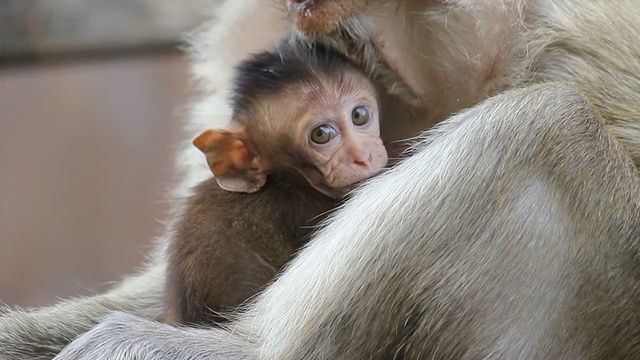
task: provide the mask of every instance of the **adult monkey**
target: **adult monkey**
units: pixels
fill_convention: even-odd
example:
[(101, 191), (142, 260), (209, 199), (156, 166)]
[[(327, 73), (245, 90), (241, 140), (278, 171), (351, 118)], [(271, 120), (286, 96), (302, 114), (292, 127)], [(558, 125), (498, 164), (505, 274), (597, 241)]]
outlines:
[[(560, 0), (502, 1), (317, 1), (293, 5), (298, 27), (315, 36), (350, 37), (334, 43), (380, 72), (387, 84), (403, 80), (413, 99), (428, 106), (428, 122), (475, 103), (481, 104), (452, 118), (417, 147), (415, 155), (359, 192), (285, 272), (231, 327), (233, 331), (176, 329), (126, 314), (112, 315), (67, 348), (59, 358), (214, 359), (303, 359), (405, 358), (409, 359), (566, 358), (631, 359), (640, 357), (640, 293), (639, 270), (640, 186), (635, 165), (640, 157), (640, 52), (638, 48), (640, 16), (631, 10), (640, 3), (631, 0), (574, 2)], [(90, 298), (88, 308), (101, 310), (82, 313), (80, 306), (66, 315), (95, 321), (109, 306)], [(130, 310), (142, 304), (131, 295), (129, 302), (120, 300), (124, 292), (114, 290), (115, 307)], [(255, 7), (227, 14), (250, 20)], [(544, 85), (557, 81), (578, 89), (584, 96), (564, 86)], [(68, 329), (68, 320), (55, 318), (58, 328)], [(140, 294), (155, 294), (153, 287)], [(25, 314), (8, 314), (15, 320)]]

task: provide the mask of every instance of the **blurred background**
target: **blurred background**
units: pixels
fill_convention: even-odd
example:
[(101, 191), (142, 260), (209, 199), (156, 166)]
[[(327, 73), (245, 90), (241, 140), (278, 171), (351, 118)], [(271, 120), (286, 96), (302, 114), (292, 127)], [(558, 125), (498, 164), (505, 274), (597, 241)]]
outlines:
[(166, 193), (173, 183), (173, 158), (178, 144), (185, 139), (181, 132), (185, 106), (189, 100), (187, 60), (177, 49), (183, 33), (196, 27), (220, 0), (1, 0), (0, 5), (0, 302), (28, 307), (51, 304), (62, 298), (104, 291), (113, 282), (130, 273), (142, 262), (152, 245), (154, 237), (161, 233), (167, 209)]

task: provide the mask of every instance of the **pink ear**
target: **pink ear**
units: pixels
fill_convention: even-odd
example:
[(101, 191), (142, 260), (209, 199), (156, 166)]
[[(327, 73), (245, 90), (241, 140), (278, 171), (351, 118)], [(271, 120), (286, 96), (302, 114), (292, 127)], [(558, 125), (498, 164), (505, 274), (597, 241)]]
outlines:
[(249, 139), (244, 128), (227, 130), (207, 130), (194, 139), (193, 144), (205, 154), (209, 166), (221, 188), (228, 191), (249, 193), (259, 191), (265, 183), (267, 174), (262, 170), (259, 157), (251, 152)]

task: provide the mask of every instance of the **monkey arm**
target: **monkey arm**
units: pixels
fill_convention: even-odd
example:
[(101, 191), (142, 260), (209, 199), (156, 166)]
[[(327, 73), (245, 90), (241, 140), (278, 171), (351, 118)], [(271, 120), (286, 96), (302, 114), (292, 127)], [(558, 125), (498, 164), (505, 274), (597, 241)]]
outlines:
[(81, 336), (54, 359), (167, 359), (178, 360), (197, 359), (220, 360), (244, 360), (257, 359), (255, 348), (251, 346), (242, 338), (231, 332), (216, 328), (204, 329), (172, 327), (163, 323), (151, 321), (125, 313), (113, 313), (89, 332)]
[(627, 345), (640, 323), (636, 276), (638, 243), (640, 185), (633, 165), (580, 94), (566, 88), (549, 86), (509, 92), (489, 99), (479, 105), (446, 121), (416, 146), (416, 152), (396, 168), (375, 179), (358, 191), (268, 289), (228, 328), (232, 331), (179, 329), (127, 315), (115, 314), (68, 346), (56, 359), (315, 359), (460, 358), (590, 358), (608, 358), (606, 350), (622, 358), (635, 358), (633, 347)]
[(63, 301), (53, 306), (36, 309), (15, 309), (5, 308), (6, 312), (0, 314), (0, 359), (50, 359), (72, 340), (98, 323), (102, 317), (114, 310), (127, 311), (142, 317), (154, 319), (160, 319), (163, 313), (164, 276), (165, 267), (161, 261), (150, 263), (139, 275), (128, 278), (111, 291), (94, 296)]

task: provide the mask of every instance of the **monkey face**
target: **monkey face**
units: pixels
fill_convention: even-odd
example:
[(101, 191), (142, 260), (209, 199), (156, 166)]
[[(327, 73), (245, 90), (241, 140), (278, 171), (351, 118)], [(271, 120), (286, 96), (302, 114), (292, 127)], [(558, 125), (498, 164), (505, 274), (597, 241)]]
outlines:
[[(337, 122), (323, 123), (312, 129), (309, 134), (309, 149), (307, 156), (314, 166), (298, 168), (300, 172), (314, 188), (327, 195), (336, 198), (342, 197), (359, 183), (381, 172), (387, 164), (388, 159), (386, 150), (381, 139), (377, 136), (378, 124), (360, 125), (350, 125), (345, 121), (341, 119)], [(313, 139), (321, 139), (328, 142), (324, 144), (315, 144)], [(353, 112), (358, 112), (357, 107)]]
[(304, 104), (304, 119), (296, 131), (298, 142), (296, 147), (305, 162), (296, 168), (309, 182), (314, 188), (331, 197), (339, 198), (352, 189), (356, 184), (381, 172), (387, 164), (388, 158), (387, 153), (379, 134), (378, 107), (374, 91), (368, 81), (360, 75), (353, 73), (344, 77), (342, 83), (326, 82), (310, 101)]

